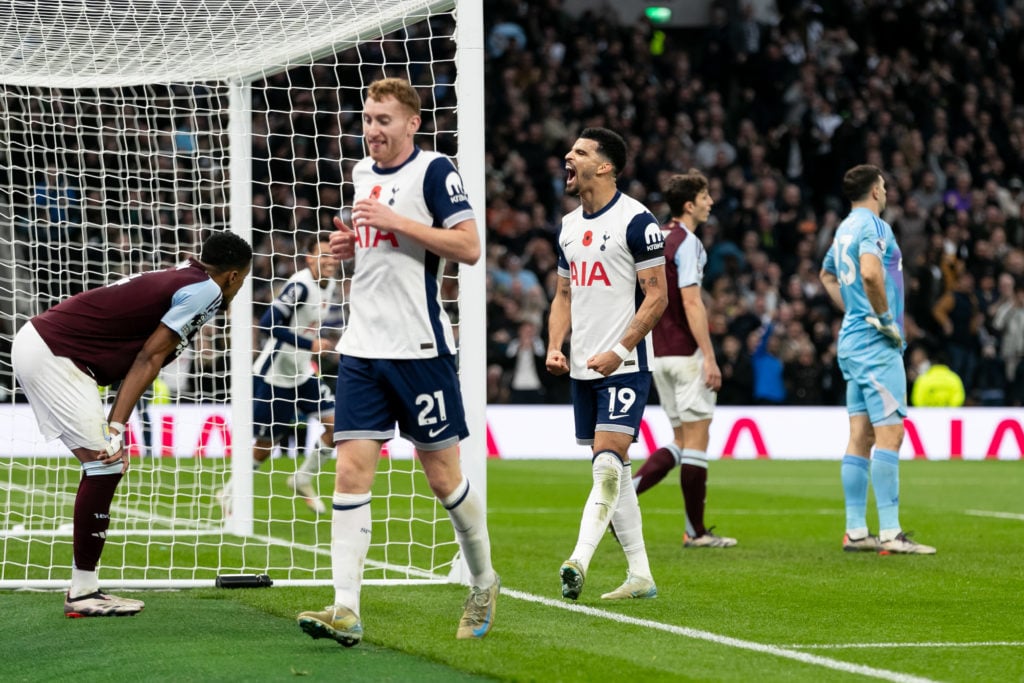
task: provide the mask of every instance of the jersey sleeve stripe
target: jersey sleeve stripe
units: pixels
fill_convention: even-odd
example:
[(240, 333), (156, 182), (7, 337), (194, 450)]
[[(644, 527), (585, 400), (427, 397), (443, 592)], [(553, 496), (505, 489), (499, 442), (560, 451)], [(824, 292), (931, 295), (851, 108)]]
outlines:
[(658, 256), (653, 258), (642, 261), (636, 263), (635, 268), (637, 272), (649, 268), (664, 264), (665, 262), (664, 256)]
[(460, 211), (454, 214), (443, 221), (444, 228), (450, 228), (466, 220), (472, 220), (475, 216), (473, 211), (470, 209), (468, 210)]

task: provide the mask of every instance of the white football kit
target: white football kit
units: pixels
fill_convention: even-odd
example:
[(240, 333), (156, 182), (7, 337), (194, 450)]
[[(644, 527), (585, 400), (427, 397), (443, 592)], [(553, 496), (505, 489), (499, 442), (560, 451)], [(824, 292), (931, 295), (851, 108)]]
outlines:
[[(313, 278), (309, 268), (303, 268), (291, 276), (280, 293), (272, 303), (275, 326), (284, 326), (295, 339), (304, 338), (311, 343), (316, 338), (334, 295), (336, 284), (331, 278), (326, 288), (321, 288), (319, 282)], [(314, 374), (312, 349), (289, 343), (277, 336), (272, 331), (253, 367), (253, 372), (262, 377), (269, 384), (281, 387), (295, 387), (301, 385)]]
[[(601, 379), (601, 374), (586, 367), (587, 359), (601, 352), (611, 350), (619, 343), (645, 297), (636, 278), (638, 271), (664, 264), (664, 239), (660, 223), (641, 203), (618, 191), (612, 201), (597, 213), (588, 215), (580, 207), (564, 217), (558, 239), (558, 274), (571, 280), (571, 300), (570, 377), (580, 380)], [(653, 352), (651, 337), (647, 334), (612, 375), (649, 371)]]
[[(440, 287), (445, 261), (410, 238), (365, 225), (354, 227), (357, 238), (355, 248), (355, 270), (351, 284), (349, 321), (337, 348), (342, 355), (374, 359), (421, 359), (455, 354), (455, 344), (450, 320), (441, 302)], [(370, 196), (388, 204), (396, 213), (424, 224), (445, 230), (474, 217), (461, 177), (449, 158), (442, 154), (418, 149), (403, 166), (380, 170), (368, 156), (357, 163), (352, 172), (356, 200)]]

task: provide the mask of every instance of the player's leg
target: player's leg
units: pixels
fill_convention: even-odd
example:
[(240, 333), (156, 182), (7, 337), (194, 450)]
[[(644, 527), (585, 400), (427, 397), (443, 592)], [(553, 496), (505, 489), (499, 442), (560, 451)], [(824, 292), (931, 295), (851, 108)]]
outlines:
[(32, 407), (44, 437), (50, 439), (59, 437), (82, 464), (82, 475), (77, 492), (73, 514), (73, 564), (71, 585), (65, 598), (64, 613), (70, 617), (134, 615), (144, 608), (142, 601), (113, 596), (100, 591), (97, 567), (105, 544), (106, 532), (110, 523), (110, 508), (115, 491), (122, 477), (123, 463), (104, 464), (107, 420), (96, 383), (68, 359), (54, 356), (31, 324), (27, 322), (16, 336), (12, 351), (12, 359), (16, 376)]
[(432, 491), (448, 512), (463, 557), (469, 570), (471, 586), (456, 633), (458, 639), (472, 639), (485, 637), (492, 627), (500, 585), (500, 581), (492, 566), (490, 541), (483, 498), (463, 472), (460, 465), (458, 442), (469, 435), (453, 356), (394, 363), (388, 377), (394, 400), (401, 405), (398, 421), (401, 434), (415, 445), (423, 469)]
[[(843, 489), (846, 522), (842, 548), (847, 552), (868, 551), (876, 551), (878, 547), (878, 538), (870, 533), (866, 517), (870, 464), (869, 456), (874, 440), (874, 431), (865, 412), (851, 412), (849, 419), (850, 431), (848, 444), (841, 465), (841, 481)], [(849, 410), (858, 411), (862, 403), (857, 397), (859, 390), (851, 381), (847, 389)]]
[(628, 570), (625, 582), (613, 591), (601, 595), (602, 599), (652, 598), (657, 596), (657, 590), (652, 577), (643, 536), (642, 519), (636, 491), (633, 485), (628, 449), (635, 437), (623, 434), (598, 431), (595, 438), (594, 451), (602, 453), (614, 453), (625, 460), (620, 471), (618, 496), (610, 520), (627, 560)]
[(319, 497), (315, 484), (315, 479), (325, 463), (333, 457), (335, 451), (334, 438), (334, 411), (335, 403), (333, 394), (325, 383), (321, 382), (320, 378), (313, 376), (298, 391), (299, 409), (307, 416), (317, 416), (323, 426), (323, 430), (312, 453), (306, 457), (294, 476), (289, 478), (288, 485), (318, 514), (323, 514), (328, 510)]
[[(599, 381), (594, 444), (595, 466), (600, 455), (612, 454), (621, 461), (621, 468), (618, 472), (618, 495), (611, 510), (610, 522), (614, 525), (617, 537), (627, 558), (628, 570), (626, 581), (615, 590), (601, 595), (604, 599), (652, 598), (657, 595), (647, 556), (642, 526), (642, 517), (633, 483), (628, 449), (638, 435), (651, 384), (651, 373), (637, 373), (610, 377)], [(598, 476), (594, 482), (604, 484)]]
[(683, 449), (680, 464), (680, 485), (683, 495), (687, 528), (684, 538), (684, 547), (710, 548), (726, 548), (735, 546), (737, 542), (735, 538), (715, 534), (712, 529), (706, 526), (705, 518), (708, 472), (708, 461), (707, 450), (711, 418), (684, 422), (681, 428)]
[(674, 430), (674, 441), (653, 451), (633, 477), (633, 483), (637, 493), (641, 494), (658, 483), (679, 463), (682, 454), (680, 424), (681, 407), (677, 397), (678, 366), (683, 357), (655, 357), (653, 363), (653, 380), (658, 392), (660, 404)]
[(882, 553), (915, 554), (935, 554), (935, 548), (917, 543), (906, 536), (901, 529), (899, 518), (899, 452), (904, 436), (903, 420), (907, 414), (905, 373), (901, 355), (893, 351), (877, 361), (872, 373), (872, 384), (864, 389), (868, 414), (875, 436), (875, 449), (871, 459), (870, 478), (875, 497), (879, 520), (879, 539)]
[(332, 575), (335, 592), (334, 602), (320, 611), (301, 612), (298, 617), (299, 626), (313, 638), (331, 638), (345, 646), (353, 646), (361, 640), (360, 597), (363, 566), (370, 546), (372, 523), (370, 506), (372, 486), (382, 444), (394, 436), (394, 419), (385, 390), (381, 385), (373, 361), (342, 356), (339, 368), (334, 439), (338, 442), (335, 485), (332, 508)]
[[(559, 570), (563, 597), (578, 599), (583, 587), (587, 568), (602, 535), (608, 527), (619, 495), (618, 483), (622, 469), (621, 459), (613, 452), (595, 453), (591, 464), (592, 487), (583, 509), (575, 548), (569, 558), (563, 562)], [(576, 438), (578, 444), (593, 447), (595, 438), (595, 426), (597, 419), (597, 381), (570, 379)]]
[(870, 533), (866, 518), (867, 499), (869, 484), (869, 459), (874, 440), (874, 433), (867, 415), (867, 405), (864, 393), (864, 385), (870, 383), (869, 368), (855, 358), (840, 358), (839, 363), (846, 381), (846, 402), (850, 428), (848, 440), (841, 466), (841, 482), (843, 487), (846, 522), (842, 544), (843, 550), (848, 552), (867, 551), (878, 551), (878, 538)]

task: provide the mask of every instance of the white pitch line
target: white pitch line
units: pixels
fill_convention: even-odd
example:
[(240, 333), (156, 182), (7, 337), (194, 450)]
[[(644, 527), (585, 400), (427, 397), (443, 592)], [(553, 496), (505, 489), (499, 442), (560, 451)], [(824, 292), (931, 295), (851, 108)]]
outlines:
[(864, 665), (860, 665), (798, 651), (789, 648), (724, 636), (710, 632), (643, 619), (572, 603), (567, 603), (511, 589), (503, 589), (502, 594), (510, 597), (583, 614), (650, 629), (658, 630), (693, 639), (706, 641), (735, 648), (753, 651), (793, 660), (838, 671), (899, 683), (936, 683), (931, 679), (898, 672)]
[(1014, 513), (993, 511), (971, 510), (966, 510), (964, 514), (975, 516), (1024, 521), (1024, 514), (1018, 513)]
[(792, 644), (779, 646), (790, 649), (874, 649), (903, 648), (944, 648), (1001, 647), (1024, 647), (1024, 641), (983, 641), (979, 642), (939, 642), (897, 643), (855, 643), (815, 644)]
[[(769, 509), (765, 510), (745, 509), (715, 509), (715, 514), (725, 516), (787, 516), (801, 515), (842, 516), (843, 512), (841, 507), (811, 510), (797, 509)], [(564, 515), (569, 511), (578, 512), (579, 508), (548, 508), (488, 508), (488, 514), (527, 515)], [(664, 508), (642, 507), (643, 515), (681, 515), (683, 511), (682, 506), (678, 508)]]

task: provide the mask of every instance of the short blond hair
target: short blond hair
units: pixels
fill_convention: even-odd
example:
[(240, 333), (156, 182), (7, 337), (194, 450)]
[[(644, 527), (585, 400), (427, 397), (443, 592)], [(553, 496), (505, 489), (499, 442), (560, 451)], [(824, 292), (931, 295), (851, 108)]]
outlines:
[(371, 83), (367, 91), (367, 98), (381, 101), (389, 95), (412, 112), (413, 115), (419, 116), (421, 109), (421, 101), (417, 92), (409, 82), (400, 78), (384, 78)]

